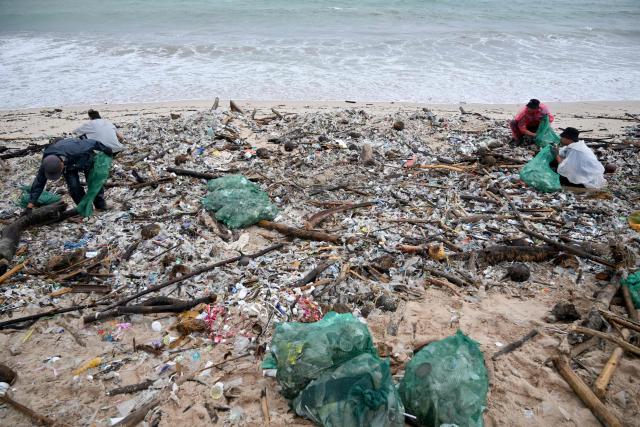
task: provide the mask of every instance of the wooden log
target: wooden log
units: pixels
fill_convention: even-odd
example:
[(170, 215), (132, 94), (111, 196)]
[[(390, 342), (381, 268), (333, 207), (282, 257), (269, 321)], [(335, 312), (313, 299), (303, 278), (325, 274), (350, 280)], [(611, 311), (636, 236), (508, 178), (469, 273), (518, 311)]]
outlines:
[(532, 329), (528, 334), (521, 338), (513, 342), (508, 344), (503, 348), (492, 355), (492, 360), (496, 360), (500, 356), (511, 352), (522, 346), (525, 342), (535, 337), (538, 333), (537, 329)]
[(4, 160), (13, 158), (22, 157), (35, 153), (42, 151), (49, 145), (47, 144), (31, 144), (25, 148), (0, 155), (0, 159)]
[(219, 106), (219, 97), (216, 97), (212, 106), (210, 109), (210, 111), (216, 111)]
[[(609, 307), (613, 298), (620, 288), (620, 284), (619, 277), (614, 277), (609, 285), (600, 290), (596, 296), (594, 303), (587, 317), (581, 322), (581, 326), (591, 329), (596, 330), (602, 329), (604, 322), (599, 310), (608, 310)], [(567, 337), (570, 343), (573, 344), (584, 341), (584, 336), (583, 336), (576, 332), (571, 332)]]
[[(598, 398), (603, 399), (605, 396), (608, 385), (616, 369), (620, 359), (624, 353), (624, 349), (618, 345), (613, 351), (611, 355), (594, 384), (594, 392)], [(625, 340), (629, 340), (630, 333), (628, 329), (622, 329), (621, 334)]]
[(638, 314), (638, 310), (636, 309), (631, 296), (628, 286), (622, 286), (622, 290), (625, 306), (630, 317), (633, 321), (638, 322), (639, 318)]
[(26, 229), (33, 226), (39, 225), (60, 217), (61, 213), (66, 209), (66, 205), (63, 201), (35, 209), (28, 215), (23, 215), (13, 222), (4, 227), (0, 236), (0, 274), (4, 274), (16, 251), (20, 238), (22, 232)]
[(636, 355), (640, 356), (640, 347), (635, 346), (627, 342), (622, 339), (607, 333), (605, 333), (591, 329), (580, 326), (573, 326), (572, 330), (576, 332), (589, 335), (598, 337), (609, 341), (616, 344), (621, 347), (625, 350)]
[(230, 109), (232, 112), (236, 112), (244, 115), (244, 111), (232, 100), (230, 100)]
[(428, 277), (425, 279), (427, 283), (447, 289), (457, 296), (462, 296), (461, 294), (453, 285), (448, 282), (431, 277)]
[(465, 260), (470, 258), (474, 253), (478, 261), (490, 265), (494, 265), (503, 262), (543, 262), (551, 260), (558, 255), (559, 251), (553, 246), (521, 246), (495, 245), (482, 250), (471, 252), (466, 252), (458, 254), (453, 254), (450, 258), (460, 260)]
[(68, 425), (63, 423), (39, 414), (29, 408), (14, 400), (7, 395), (0, 397), (0, 402), (5, 403), (11, 406), (19, 412), (29, 417), (32, 421), (38, 425), (44, 425), (50, 427), (64, 427)]
[(265, 220), (261, 220), (256, 224), (259, 226), (266, 229), (276, 231), (284, 235), (307, 240), (320, 241), (324, 241), (334, 243), (341, 243), (342, 239), (341, 237), (322, 232), (317, 231), (300, 229), (283, 224)]
[(600, 257), (591, 254), (587, 252), (582, 249), (575, 246), (563, 244), (547, 237), (541, 234), (524, 227), (520, 228), (522, 232), (545, 242), (556, 247), (561, 250), (590, 260), (600, 264), (604, 265), (613, 269), (616, 269), (616, 266), (612, 263)]
[(608, 320), (615, 323), (620, 325), (628, 329), (640, 332), (640, 322), (626, 318), (625, 318), (607, 310), (598, 309), (599, 313)]
[(612, 414), (608, 410), (605, 406), (589, 388), (575, 373), (571, 368), (566, 358), (561, 356), (551, 358), (554, 366), (558, 372), (566, 381), (576, 394), (591, 411), (597, 419), (607, 427), (622, 427), (622, 423)]
[(193, 271), (182, 276), (172, 279), (160, 284), (147, 288), (147, 289), (121, 299), (90, 316), (85, 317), (85, 323), (88, 321), (94, 321), (90, 318), (95, 317), (101, 312), (108, 311), (120, 306), (124, 305), (133, 300), (150, 293), (156, 292), (169, 286), (174, 284), (179, 283), (212, 270), (221, 266), (236, 262), (245, 257), (253, 259), (283, 247), (285, 243), (279, 243), (270, 246), (256, 253), (248, 255), (243, 255), (234, 257), (214, 263)]
[(6, 321), (0, 322), (0, 329), (2, 329), (12, 325), (21, 323), (40, 319), (40, 318), (52, 316), (69, 312), (78, 311), (87, 308), (92, 308), (97, 306), (99, 304), (93, 303), (78, 305), (66, 308), (50, 310), (32, 315), (25, 316), (18, 318), (14, 318)]
[(138, 189), (151, 186), (157, 186), (157, 185), (173, 181), (175, 179), (172, 177), (164, 177), (156, 180), (133, 184), (128, 187), (131, 189)]
[(166, 170), (171, 173), (182, 176), (186, 176), (203, 179), (209, 180), (218, 178), (224, 175), (219, 173), (211, 173), (201, 172), (183, 169), (172, 167), (167, 167)]
[(121, 394), (129, 394), (148, 389), (152, 385), (154, 384), (154, 380), (149, 379), (140, 383), (132, 384), (126, 386), (120, 387), (115, 388), (107, 392), (107, 396), (113, 396)]
[(284, 119), (284, 116), (280, 113), (274, 108), (271, 108), (271, 111), (276, 115), (278, 119)]
[(333, 214), (346, 211), (363, 207), (367, 207), (372, 206), (375, 202), (361, 202), (363, 203), (349, 204), (321, 211), (311, 216), (307, 222), (306, 221), (305, 228), (308, 230), (315, 228), (319, 224), (327, 218)]
[(319, 275), (325, 270), (333, 264), (331, 263), (319, 263), (315, 268), (310, 271), (303, 277), (294, 283), (290, 288), (295, 288), (303, 286), (316, 280)]
[(461, 287), (468, 286), (475, 286), (474, 284), (466, 280), (457, 277), (437, 269), (432, 268), (427, 266), (422, 267), (430, 273), (437, 276), (442, 277), (448, 280), (452, 283)]
[(365, 165), (368, 166), (375, 165), (376, 162), (375, 162), (373, 149), (371, 145), (367, 143), (364, 143), (361, 149), (360, 158), (360, 162)]
[(203, 303), (211, 303), (216, 301), (216, 295), (211, 295), (206, 297), (195, 299), (191, 301), (181, 301), (175, 304), (164, 304), (152, 306), (147, 305), (121, 306), (108, 310), (86, 316), (83, 320), (87, 323), (126, 314), (142, 314), (165, 313), (180, 313)]

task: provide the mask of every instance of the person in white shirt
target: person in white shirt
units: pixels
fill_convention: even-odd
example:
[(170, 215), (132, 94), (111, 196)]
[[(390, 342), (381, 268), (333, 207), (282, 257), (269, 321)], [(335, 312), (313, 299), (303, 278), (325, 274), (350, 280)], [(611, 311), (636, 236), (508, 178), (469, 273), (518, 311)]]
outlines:
[(88, 139), (97, 140), (112, 150), (114, 154), (124, 150), (122, 143), (124, 141), (124, 137), (111, 122), (101, 118), (99, 112), (91, 109), (87, 112), (90, 120), (84, 123), (73, 132), (80, 137), (85, 137)]
[(584, 141), (579, 140), (579, 131), (573, 127), (568, 127), (560, 134), (562, 147), (557, 152), (556, 160), (558, 164), (557, 171), (561, 179), (561, 183), (566, 185), (583, 186), (586, 188), (598, 189), (606, 186), (606, 181), (604, 177), (605, 168), (597, 158), (592, 150), (586, 145)]

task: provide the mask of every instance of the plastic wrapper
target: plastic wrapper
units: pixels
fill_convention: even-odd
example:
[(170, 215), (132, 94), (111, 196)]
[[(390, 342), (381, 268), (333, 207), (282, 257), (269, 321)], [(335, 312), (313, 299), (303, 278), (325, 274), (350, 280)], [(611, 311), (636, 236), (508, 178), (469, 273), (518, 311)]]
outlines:
[(454, 335), (428, 345), (417, 353), (409, 363), (399, 389), (400, 395), (408, 413), (417, 417), (418, 425), (428, 427), (438, 427), (444, 424), (452, 424), (468, 427), (483, 427), (482, 413), (485, 409), (488, 389), (488, 376), (483, 356), (477, 343), (459, 331)]
[(531, 160), (524, 166), (520, 172), (520, 178), (528, 185), (542, 192), (554, 192), (561, 190), (560, 175), (553, 170), (549, 165), (554, 159), (554, 155), (551, 146), (546, 146)]
[(93, 204), (94, 200), (108, 179), (112, 162), (112, 158), (104, 153), (100, 152), (94, 155), (93, 164), (88, 177), (86, 177), (87, 181), (87, 190), (85, 195), (75, 208), (81, 216), (88, 217), (92, 215), (93, 211)]
[(276, 206), (272, 204), (267, 193), (263, 191), (256, 185), (243, 176), (239, 175), (231, 175), (209, 181), (208, 186), (209, 192), (202, 202), (206, 209), (215, 212), (216, 218), (230, 228), (235, 229), (249, 226), (263, 219), (272, 220), (278, 213)]
[[(52, 204), (57, 202), (61, 200), (61, 196), (47, 191), (43, 191), (36, 203), (41, 206)], [(29, 202), (31, 186), (21, 186), (22, 193), (19, 200), (19, 204), (22, 208), (26, 208)]]
[(263, 362), (263, 367), (274, 367), (273, 360), (277, 369), (276, 377), (282, 389), (282, 394), (289, 399), (295, 398), (308, 383), (345, 362), (364, 353), (370, 354), (375, 356), (377, 353), (367, 326), (353, 317), (350, 313), (344, 314), (328, 312), (322, 320), (312, 323), (303, 323), (293, 322), (281, 323), (276, 326), (271, 345), (271, 355), (273, 359), (268, 358)]
[(310, 419), (320, 426), (328, 427), (404, 427), (404, 407), (392, 382), (388, 360), (383, 360), (368, 353), (364, 353), (342, 364), (334, 370), (327, 372), (309, 384), (293, 401), (293, 407), (298, 415)]

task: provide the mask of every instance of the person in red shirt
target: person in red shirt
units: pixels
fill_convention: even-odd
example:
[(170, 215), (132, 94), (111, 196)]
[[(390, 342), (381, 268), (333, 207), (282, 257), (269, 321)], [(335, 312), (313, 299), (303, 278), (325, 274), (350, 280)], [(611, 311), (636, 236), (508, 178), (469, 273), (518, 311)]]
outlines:
[(537, 130), (543, 117), (548, 115), (549, 119), (549, 122), (553, 122), (554, 118), (547, 106), (536, 99), (531, 99), (517, 114), (514, 119), (510, 121), (510, 126), (512, 133), (513, 141), (521, 144), (524, 140), (524, 136), (535, 138)]

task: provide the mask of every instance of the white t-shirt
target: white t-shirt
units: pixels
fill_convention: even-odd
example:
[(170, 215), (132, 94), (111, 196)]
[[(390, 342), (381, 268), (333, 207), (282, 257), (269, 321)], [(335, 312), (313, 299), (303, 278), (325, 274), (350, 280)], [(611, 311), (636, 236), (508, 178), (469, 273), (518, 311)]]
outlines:
[(87, 138), (96, 140), (108, 147), (115, 153), (122, 151), (124, 147), (118, 140), (116, 133), (116, 127), (109, 121), (102, 119), (94, 119), (84, 123), (73, 132), (80, 136), (84, 134)]
[(602, 188), (607, 184), (603, 174), (605, 169), (593, 152), (582, 140), (571, 144), (560, 149), (558, 154), (565, 159), (558, 165), (557, 171), (560, 175), (564, 176), (571, 182), (575, 184), (582, 184), (587, 188)]

